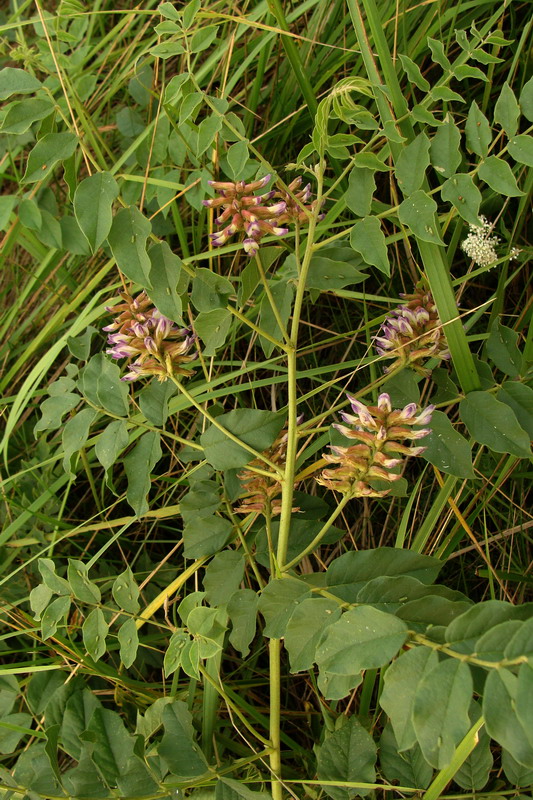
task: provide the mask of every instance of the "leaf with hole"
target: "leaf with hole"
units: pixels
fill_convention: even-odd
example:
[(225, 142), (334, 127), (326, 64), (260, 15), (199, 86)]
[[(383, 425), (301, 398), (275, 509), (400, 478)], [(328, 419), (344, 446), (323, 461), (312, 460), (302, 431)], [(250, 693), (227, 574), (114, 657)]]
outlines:
[(40, 405), (41, 417), (33, 428), (34, 435), (41, 431), (56, 429), (62, 425), (64, 415), (75, 408), (80, 401), (80, 395), (68, 392), (67, 393), (47, 398)]
[(377, 668), (392, 660), (407, 639), (407, 627), (404, 622), (392, 615), (370, 606), (359, 606), (346, 611), (338, 620), (328, 627), (326, 634), (316, 653), (316, 662), (322, 672), (343, 675), (355, 674), (364, 670)]
[(226, 340), (230, 330), (232, 319), (232, 315), (230, 311), (225, 308), (214, 308), (213, 310), (200, 312), (197, 316), (194, 323), (195, 331), (202, 341), (204, 346), (202, 350), (204, 357), (211, 357), (215, 355), (217, 349), (223, 346)]
[[(509, 670), (504, 668), (491, 670), (485, 683), (483, 695), (483, 713), (488, 734), (500, 744), (519, 764), (529, 769), (533, 768), (533, 746), (529, 740), (531, 735), (524, 727), (518, 715), (518, 688), (519, 678)], [(526, 699), (527, 707), (531, 707), (533, 695)]]
[(461, 134), (450, 115), (448, 115), (445, 122), (439, 127), (431, 141), (430, 146), (430, 160), (436, 172), (448, 178), (454, 175), (462, 160), (460, 148), (461, 142)]
[(197, 268), (192, 284), (191, 302), (198, 312), (206, 312), (216, 309), (224, 308), (227, 304), (229, 295), (234, 294), (234, 288), (230, 281), (226, 278), (205, 268)]
[(289, 657), (291, 669), (293, 673), (311, 669), (314, 662), (317, 648), (329, 627), (341, 617), (341, 606), (334, 601), (326, 598), (307, 598), (296, 606), (285, 631), (284, 641)]
[(398, 216), (403, 225), (407, 225), (415, 236), (421, 240), (440, 245), (444, 245), (438, 227), (438, 220), (436, 215), (437, 205), (433, 198), (421, 190), (418, 190), (403, 201), (398, 208)]
[(37, 78), (22, 69), (9, 67), (4, 67), (0, 72), (0, 100), (4, 100), (15, 94), (25, 94), (34, 92), (41, 88), (42, 84)]
[(82, 626), (83, 642), (87, 652), (93, 660), (97, 661), (106, 653), (106, 639), (109, 628), (105, 620), (102, 610), (99, 608), (95, 608), (87, 616)]
[(204, 756), (195, 741), (192, 717), (184, 701), (176, 701), (165, 706), (162, 715), (164, 734), (158, 748), (159, 755), (166, 763), (172, 774), (183, 779), (187, 779), (199, 777), (208, 771), (208, 766)]
[(471, 152), (482, 157), (487, 156), (492, 139), (492, 134), (488, 120), (479, 108), (475, 100), (471, 105), (468, 114), (467, 120), (465, 126), (465, 130), (467, 149)]
[(281, 638), (285, 633), (287, 625), (295, 609), (303, 600), (311, 595), (309, 587), (305, 582), (295, 578), (272, 579), (264, 588), (259, 598), (259, 609), (265, 620), (264, 636), (271, 638)]
[(486, 343), (487, 354), (496, 366), (503, 372), (513, 378), (519, 377), (522, 359), (522, 355), (517, 345), (518, 337), (518, 333), (512, 329), (504, 325), (497, 318), (493, 323), (490, 333)]
[(475, 477), (472, 464), (471, 446), (468, 442), (452, 425), (447, 415), (442, 412), (434, 411), (431, 421), (431, 433), (423, 439), (423, 443), (427, 450), (421, 456), (427, 461), (444, 472), (463, 478), (471, 478)]
[(354, 166), (348, 176), (348, 188), (345, 195), (345, 201), (348, 208), (358, 216), (363, 217), (370, 214), (371, 210), (372, 200), (376, 187), (376, 183), (374, 177), (375, 171), (372, 169)]
[(380, 767), (387, 780), (401, 785), (414, 787), (418, 789), (426, 789), (430, 782), (433, 774), (433, 769), (425, 760), (418, 744), (407, 750), (399, 751), (398, 746), (391, 723), (387, 722), (383, 730), (379, 744)]
[(120, 625), (117, 635), (120, 648), (119, 652), (121, 661), (127, 669), (131, 667), (135, 660), (139, 644), (137, 629), (134, 618), (130, 618)]
[(128, 484), (126, 497), (128, 502), (138, 517), (148, 511), (147, 497), (151, 484), (151, 471), (162, 455), (159, 432), (148, 431), (140, 437), (132, 451), (124, 459), (124, 465)]
[(198, 516), (187, 522), (183, 530), (184, 554), (185, 559), (196, 559), (213, 555), (221, 550), (227, 542), (231, 534), (233, 527), (231, 521), (219, 516)]
[(70, 596), (62, 595), (57, 598), (48, 605), (41, 616), (41, 634), (44, 641), (54, 635), (59, 627), (66, 625), (66, 618), (70, 609), (71, 601)]
[(429, 152), (430, 148), (430, 142), (424, 131), (417, 136), (408, 144), (402, 148), (396, 162), (396, 175), (398, 183), (404, 195), (408, 196), (412, 194), (421, 187), (425, 179), (426, 170), (430, 162)]
[(418, 65), (413, 60), (407, 56), (402, 54), (398, 54), (400, 61), (409, 81), (426, 93), (431, 88), (429, 83), (423, 76)]
[(470, 727), (468, 711), (472, 697), (473, 685), (470, 669), (467, 664), (458, 660), (449, 658), (436, 665), (424, 675), (417, 688), (413, 708), (413, 724), (417, 739), (425, 759), (436, 769), (442, 769), (449, 765), (454, 755), (456, 747)]
[(225, 604), (237, 590), (244, 576), (244, 557), (241, 553), (234, 550), (225, 550), (214, 557), (206, 568), (203, 581), (206, 598), (213, 607)]
[(508, 144), (508, 152), (515, 161), (528, 166), (533, 167), (533, 136), (526, 134), (521, 134), (513, 137)]
[(441, 187), (441, 196), (443, 201), (451, 202), (461, 217), (471, 225), (480, 226), (479, 211), (482, 200), (481, 193), (474, 183), (472, 177), (466, 173), (457, 173), (448, 179)]
[(19, 135), (27, 132), (33, 123), (47, 117), (53, 112), (54, 108), (53, 104), (46, 98), (35, 97), (12, 103), (8, 108), (3, 120), (0, 125), (0, 132), (2, 133)]
[(140, 592), (130, 567), (128, 566), (124, 572), (120, 573), (115, 579), (112, 586), (112, 595), (119, 608), (131, 614), (137, 614), (140, 608), (139, 601)]
[(326, 572), (326, 583), (329, 592), (349, 603), (357, 602), (358, 593), (366, 583), (378, 577), (387, 576), (413, 576), (426, 585), (433, 583), (443, 565), (438, 559), (406, 550), (390, 547), (383, 547), (371, 550), (350, 551), (332, 561)]
[(85, 446), (88, 439), (91, 426), (98, 414), (96, 411), (90, 408), (85, 408), (80, 411), (69, 419), (65, 425), (62, 432), (63, 460), (63, 468), (70, 478), (75, 478), (75, 472), (73, 471), (72, 456), (79, 453)]
[[(218, 416), (217, 421), (222, 427), (261, 454), (271, 446), (283, 427), (285, 420), (284, 416), (277, 413), (255, 409), (238, 409)], [(201, 436), (200, 441), (204, 449), (205, 458), (216, 469), (223, 469), (241, 467), (253, 460), (254, 455), (230, 439), (216, 425), (211, 425)]]
[(506, 80), (503, 84), (500, 94), (495, 104), (494, 111), (494, 122), (502, 127), (509, 138), (513, 137), (517, 133), (520, 114), (520, 108), (518, 102), (514, 93)]
[(233, 647), (245, 658), (250, 651), (250, 645), (255, 636), (259, 596), (253, 590), (246, 588), (241, 589), (237, 589), (230, 598), (227, 605), (227, 611), (232, 627), (229, 640)]
[(89, 579), (87, 565), (80, 560), (69, 558), (67, 571), (68, 581), (74, 595), (77, 599), (91, 605), (100, 603), (101, 598), (101, 593), (97, 585)]
[(312, 255), (310, 262), (306, 287), (319, 289), (323, 291), (331, 291), (361, 282), (367, 278), (366, 274), (359, 270), (367, 268), (361, 259), (350, 247), (323, 247)]
[(123, 420), (115, 420), (108, 424), (99, 436), (95, 446), (95, 454), (98, 460), (103, 467), (107, 471), (116, 461), (121, 452), (127, 447), (129, 441), (129, 437), (126, 424)]
[(533, 388), (517, 381), (505, 381), (497, 395), (497, 399), (507, 405), (513, 410), (520, 425), (528, 434), (531, 440), (533, 437)]

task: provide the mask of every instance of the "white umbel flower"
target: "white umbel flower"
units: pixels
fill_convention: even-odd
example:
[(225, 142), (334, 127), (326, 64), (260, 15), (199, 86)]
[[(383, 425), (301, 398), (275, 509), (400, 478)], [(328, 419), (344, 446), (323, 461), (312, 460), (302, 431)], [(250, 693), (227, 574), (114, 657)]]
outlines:
[(480, 266), (487, 266), (494, 263), (498, 258), (495, 248), (498, 244), (500, 240), (498, 236), (492, 236), (493, 225), (483, 216), (479, 216), (483, 225), (477, 226), (469, 224), (469, 233), (465, 240), (461, 243), (461, 248), (474, 263)]

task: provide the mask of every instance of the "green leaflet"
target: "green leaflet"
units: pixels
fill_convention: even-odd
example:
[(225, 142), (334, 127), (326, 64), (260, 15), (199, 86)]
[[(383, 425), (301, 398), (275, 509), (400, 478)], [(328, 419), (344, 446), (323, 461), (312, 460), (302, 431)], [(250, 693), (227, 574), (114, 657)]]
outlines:
[(93, 254), (107, 237), (111, 229), (113, 220), (112, 211), (112, 206), (119, 193), (118, 184), (109, 172), (99, 172), (94, 175), (84, 179), (77, 187), (74, 197), (74, 211), (78, 224), (89, 244)]
[(25, 173), (22, 179), (22, 184), (34, 183), (42, 180), (50, 174), (58, 163), (67, 159), (75, 152), (78, 144), (77, 138), (74, 134), (63, 132), (61, 133), (49, 133), (44, 136), (37, 143), (29, 153)]
[(444, 472), (460, 477), (475, 477), (472, 464), (471, 446), (463, 436), (455, 430), (447, 415), (438, 411), (434, 411), (431, 421), (431, 433), (423, 439), (423, 443), (426, 449), (422, 457)]
[(455, 748), (470, 727), (468, 713), (473, 687), (470, 669), (466, 663), (453, 659), (446, 659), (424, 674), (417, 689), (413, 707), (413, 723), (417, 739), (425, 759), (437, 769), (442, 769), (449, 764), (454, 754)]
[(511, 408), (498, 400), (488, 392), (477, 391), (469, 393), (459, 406), (461, 418), (467, 427), (470, 434), (476, 441), (486, 445), (496, 452), (511, 453), (520, 457), (528, 457), (531, 452), (528, 435), (519, 424), (515, 415)]
[(109, 244), (119, 268), (129, 279), (147, 289), (152, 289), (150, 279), (151, 262), (147, 250), (147, 241), (152, 229), (151, 222), (134, 206), (121, 209), (115, 216), (107, 237)]
[[(375, 767), (377, 748), (372, 738), (354, 715), (349, 718), (340, 728), (328, 736), (318, 750), (317, 763), (317, 772), (318, 780), (343, 782), (348, 781), (358, 783), (373, 783), (375, 779)], [(371, 789), (361, 788), (324, 785), (323, 788), (326, 794), (334, 800), (348, 800), (355, 796), (365, 796)]]
[(367, 669), (372, 669), (382, 666), (393, 658), (407, 639), (407, 627), (404, 622), (392, 615), (369, 606), (358, 606), (347, 611), (328, 628), (325, 636), (316, 653), (316, 661), (321, 671), (339, 675), (352, 675)]
[(162, 455), (159, 433), (149, 431), (142, 435), (133, 449), (124, 459), (124, 465), (128, 481), (127, 496), (128, 502), (138, 517), (148, 511), (147, 495), (150, 489), (151, 481), (151, 471)]
[[(284, 417), (272, 412), (253, 409), (238, 409), (217, 417), (217, 421), (227, 430), (248, 445), (260, 452), (264, 451), (271, 446), (284, 425)], [(216, 469), (225, 469), (245, 466), (253, 457), (249, 452), (228, 438), (223, 432), (212, 424), (202, 435), (200, 439), (206, 460)]]

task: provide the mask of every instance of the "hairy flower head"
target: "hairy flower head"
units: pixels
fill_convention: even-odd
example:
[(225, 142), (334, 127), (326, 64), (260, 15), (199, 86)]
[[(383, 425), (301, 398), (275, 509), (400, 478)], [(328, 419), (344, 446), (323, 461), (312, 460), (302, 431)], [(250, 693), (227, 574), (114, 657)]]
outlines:
[(394, 363), (385, 370), (389, 371), (400, 366), (409, 366), (425, 377), (428, 373), (423, 364), (429, 358), (449, 359), (449, 353), (436, 306), (430, 292), (421, 289), (415, 293), (399, 295), (406, 301), (388, 315), (374, 341), (378, 353), (381, 357), (394, 359)]
[(315, 210), (317, 200), (310, 202), (312, 197), (311, 188), (311, 184), (308, 184), (301, 189), (302, 177), (297, 177), (288, 186), (289, 191), (281, 190), (276, 192), (274, 196), (285, 203), (285, 209), (278, 218), (278, 223), (286, 223), (299, 221), (304, 224), (309, 221), (309, 215)]
[(204, 200), (203, 205), (220, 210), (219, 216), (215, 219), (215, 224), (226, 226), (221, 230), (210, 235), (214, 247), (223, 246), (234, 234), (244, 232), (243, 248), (250, 257), (258, 252), (260, 239), (267, 234), (282, 236), (289, 231), (278, 224), (278, 218), (286, 211), (286, 204), (282, 201), (269, 205), (266, 203), (276, 195), (273, 190), (259, 196), (254, 193), (267, 185), (271, 178), (269, 174), (258, 180), (248, 183), (242, 181), (232, 182), (208, 181), (210, 185), (219, 193), (220, 197)]
[(194, 371), (183, 366), (196, 358), (196, 353), (188, 354), (196, 337), (191, 328), (180, 328), (172, 321), (161, 314), (143, 290), (135, 299), (126, 292), (119, 292), (122, 302), (106, 309), (117, 315), (112, 323), (102, 329), (108, 333), (108, 344), (112, 346), (106, 351), (113, 359), (132, 358), (136, 359), (129, 365), (129, 371), (122, 377), (122, 381), (133, 381), (141, 377), (156, 375), (159, 381), (164, 381), (171, 375), (191, 375)]
[[(265, 512), (268, 508), (272, 516), (281, 514), (281, 501), (279, 497), (282, 488), (280, 481), (274, 478), (269, 478), (254, 471), (249, 467), (265, 468), (264, 462), (259, 459), (255, 459), (237, 476), (242, 483), (242, 498), (234, 511), (241, 514), (246, 514), (252, 511)], [(269, 449), (262, 454), (277, 466), (285, 466), (288, 434), (288, 429), (284, 428)], [(297, 420), (298, 425), (304, 419), (301, 415)], [(292, 508), (293, 512), (298, 512), (299, 508)]]
[(399, 410), (393, 410), (389, 394), (384, 393), (379, 396), (377, 406), (367, 406), (355, 398), (348, 395), (353, 413), (340, 412), (344, 424), (334, 424), (335, 428), (347, 438), (355, 441), (352, 446), (330, 446), (331, 453), (323, 454), (325, 461), (338, 466), (323, 471), (317, 481), (326, 488), (356, 497), (381, 497), (386, 495), (391, 489), (377, 490), (368, 483), (373, 479), (380, 479), (390, 483), (402, 477), (395, 469), (403, 464), (405, 457), (420, 455), (426, 447), (414, 446), (409, 442), (417, 441), (430, 434), (430, 429), (423, 427), (430, 423), (434, 406), (429, 406), (418, 414), (416, 404), (412, 403)]

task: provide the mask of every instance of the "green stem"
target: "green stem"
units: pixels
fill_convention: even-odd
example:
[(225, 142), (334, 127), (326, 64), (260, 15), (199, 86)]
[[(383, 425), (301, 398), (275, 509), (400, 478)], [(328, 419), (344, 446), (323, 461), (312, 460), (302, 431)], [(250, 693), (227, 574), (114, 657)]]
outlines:
[(169, 374), (169, 377), (172, 381), (191, 404), (215, 427), (222, 432), (225, 436), (238, 445), (252, 454), (255, 458), (259, 459), (268, 465), (273, 470), (276, 475), (280, 475), (279, 468), (265, 456), (241, 440), (229, 431), (199, 403), (173, 374)]
[(296, 565), (307, 555), (316, 549), (331, 526), (343, 510), (352, 497), (352, 494), (345, 494), (340, 502), (331, 514), (318, 533), (307, 547), (294, 558), (282, 567), (282, 571), (286, 572)]
[(286, 462), (282, 486), (282, 499), (277, 554), (277, 564), (279, 569), (283, 571), (287, 553), (293, 504), (294, 482), (298, 445), (297, 419), (298, 415), (297, 402), (297, 362), (296, 357), (299, 328), (307, 277), (314, 248), (314, 236), (321, 204), (323, 188), (324, 161), (321, 161), (317, 176), (317, 199), (314, 211), (310, 218), (306, 248), (301, 265), (293, 311), (289, 344), (287, 348), (288, 429), (287, 438)]
[[(266, 339), (272, 343), (278, 348), (282, 350), (286, 350), (286, 345), (260, 328), (252, 322), (243, 314), (235, 308), (229, 304), (225, 308), (233, 315), (243, 323), (245, 324), (260, 336)], [(275, 314), (279, 313), (276, 308)], [(280, 329), (283, 333), (283, 328)]]
[[(276, 573), (282, 572), (287, 553), (292, 515), (295, 473), (298, 447), (297, 361), (296, 357), (300, 320), (307, 276), (314, 248), (313, 241), (321, 203), (323, 186), (324, 161), (321, 162), (317, 177), (317, 200), (315, 209), (310, 216), (307, 243), (299, 274), (290, 332), (290, 339), (286, 347), (287, 359), (288, 423), (287, 444), (285, 466), (282, 481), (282, 499), (277, 551), (274, 567)], [(272, 772), (272, 800), (282, 800), (283, 794), (281, 779), (281, 715), (280, 711), (281, 671), (281, 640), (271, 639), (269, 645), (270, 667), (270, 735), (272, 750), (270, 761)], [(271, 551), (271, 564), (274, 559)]]
[(281, 699), (281, 641), (277, 639), (269, 639), (270, 692), (270, 744), (272, 748), (270, 755), (270, 765), (272, 772), (272, 778), (271, 787), (273, 800), (282, 800), (283, 796), (282, 785), (280, 781), (281, 775), (281, 742), (280, 733), (281, 715), (280, 711)]
[[(273, 313), (274, 317), (282, 335), (286, 342), (290, 340), (284, 323), (282, 319), (268, 283), (268, 281), (260, 259), (259, 254), (256, 254), (256, 263), (259, 271), (266, 295)], [(285, 345), (281, 345), (283, 349), (285, 349)]]

